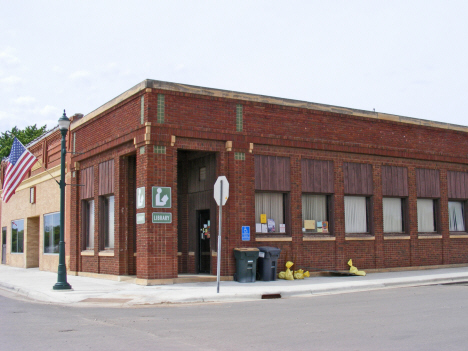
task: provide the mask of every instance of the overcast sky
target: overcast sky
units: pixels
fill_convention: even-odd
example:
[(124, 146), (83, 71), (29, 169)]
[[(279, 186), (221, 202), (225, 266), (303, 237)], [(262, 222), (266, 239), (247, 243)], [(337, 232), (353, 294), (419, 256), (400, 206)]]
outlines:
[(88, 113), (145, 79), (151, 79), (259, 94), (388, 113), (467, 126), (468, 39), (468, 2), (462, 1), (227, 1), (24, 1), (0, 0), (0, 131), (35, 124), (54, 127), (64, 108), (69, 116), (75, 113)]

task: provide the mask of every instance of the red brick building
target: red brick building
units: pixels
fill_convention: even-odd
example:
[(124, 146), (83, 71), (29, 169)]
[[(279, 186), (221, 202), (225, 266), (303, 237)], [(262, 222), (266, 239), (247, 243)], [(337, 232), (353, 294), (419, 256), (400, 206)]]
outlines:
[[(120, 275), (137, 275), (143, 285), (177, 277), (181, 273), (201, 273), (216, 274), (218, 209), (213, 198), (213, 184), (218, 176), (225, 175), (230, 182), (230, 196), (223, 210), (222, 276), (232, 276), (235, 271), (234, 247), (276, 246), (282, 249), (279, 264), (291, 259), (301, 268), (346, 269), (348, 259), (362, 269), (458, 264), (468, 264), (468, 234), (466, 230), (466, 208), (468, 197), (468, 127), (458, 126), (379, 113), (263, 96), (150, 80), (145, 80), (71, 125), (70, 146), (76, 153), (71, 160), (71, 182), (85, 185), (71, 188), (70, 271)], [(250, 241), (242, 241), (241, 226), (250, 226)]]

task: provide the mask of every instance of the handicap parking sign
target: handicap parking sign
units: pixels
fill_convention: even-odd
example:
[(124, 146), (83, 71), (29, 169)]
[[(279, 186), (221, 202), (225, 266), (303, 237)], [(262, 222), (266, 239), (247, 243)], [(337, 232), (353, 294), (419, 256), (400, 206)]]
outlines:
[(250, 241), (250, 226), (242, 226), (242, 241)]

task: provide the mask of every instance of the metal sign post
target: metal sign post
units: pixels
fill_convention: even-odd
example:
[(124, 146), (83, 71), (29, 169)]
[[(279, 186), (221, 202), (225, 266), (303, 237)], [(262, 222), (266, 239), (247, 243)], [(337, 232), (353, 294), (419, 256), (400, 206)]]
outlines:
[(220, 283), (220, 275), (221, 255), (221, 238), (222, 218), (222, 202), (223, 196), (222, 198), (223, 193), (223, 189), (222, 184), (223, 186), (223, 181), (221, 180), (220, 198), (219, 213), (219, 223), (218, 234), (217, 265), (217, 293), (219, 293)]
[(229, 196), (229, 182), (225, 176), (220, 176), (215, 183), (214, 188), (214, 197), (219, 207), (219, 221), (218, 236), (217, 259), (217, 293), (219, 293), (220, 281), (221, 257), (221, 244), (222, 222), (222, 207), (226, 202)]

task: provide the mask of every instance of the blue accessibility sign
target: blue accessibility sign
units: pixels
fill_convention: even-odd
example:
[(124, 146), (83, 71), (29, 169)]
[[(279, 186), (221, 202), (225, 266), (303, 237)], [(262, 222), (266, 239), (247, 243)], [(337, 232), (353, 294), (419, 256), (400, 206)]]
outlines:
[(242, 226), (242, 241), (250, 241), (250, 226)]

